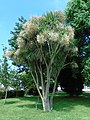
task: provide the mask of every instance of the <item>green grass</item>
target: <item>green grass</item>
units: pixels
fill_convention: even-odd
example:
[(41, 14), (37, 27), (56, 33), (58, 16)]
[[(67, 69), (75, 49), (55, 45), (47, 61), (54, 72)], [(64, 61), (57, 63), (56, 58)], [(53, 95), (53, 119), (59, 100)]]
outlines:
[(11, 98), (7, 99), (7, 104), (5, 105), (3, 104), (4, 100), (0, 100), (0, 120), (90, 120), (90, 93), (87, 93), (79, 97), (75, 98), (71, 98), (67, 96), (63, 96), (62, 93), (60, 97), (60, 95), (56, 95), (54, 99), (54, 110), (51, 112), (43, 112), (42, 107), (40, 103), (38, 105), (38, 111), (36, 108), (36, 102), (38, 98), (39, 97), (31, 97), (15, 98)]

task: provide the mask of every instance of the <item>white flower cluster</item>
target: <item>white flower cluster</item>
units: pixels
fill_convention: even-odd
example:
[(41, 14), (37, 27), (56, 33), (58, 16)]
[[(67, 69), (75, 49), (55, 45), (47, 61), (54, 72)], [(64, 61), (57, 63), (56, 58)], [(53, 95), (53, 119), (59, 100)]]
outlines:
[(30, 28), (31, 24), (30, 20), (28, 21), (23, 24), (23, 29), (26, 30), (24, 29), (29, 30)]
[(24, 40), (20, 37), (17, 38), (17, 43), (19, 48), (23, 48), (24, 44)]
[(60, 31), (64, 30), (62, 31), (65, 31), (63, 35), (62, 33), (62, 37), (61, 41), (62, 47), (63, 45), (67, 45), (67, 46), (71, 43), (73, 42), (74, 38), (74, 29), (70, 26), (66, 26), (65, 28), (65, 26), (61, 28), (64, 28)]
[(46, 32), (41, 33), (43, 34), (37, 35), (37, 39), (38, 43), (44, 43), (46, 41), (54, 41), (55, 42), (59, 40), (59, 33), (58, 33), (51, 31), (44, 31)]
[(5, 56), (10, 57), (11, 57), (14, 52), (15, 51), (9, 51), (11, 50), (7, 51), (6, 50)]
[(66, 34), (64, 34), (62, 38), (61, 43), (63, 45), (69, 45), (70, 39), (68, 35)]
[(73, 50), (73, 52), (78, 52), (78, 48), (76, 47), (74, 47)]
[(13, 60), (17, 60), (16, 59), (20, 52), (20, 49), (15, 50), (17, 51), (12, 50), (6, 51), (5, 56), (9, 57)]
[(57, 32), (58, 33), (50, 31), (48, 34), (49, 35), (49, 39), (50, 41), (54, 41), (55, 42), (59, 40), (59, 33)]
[[(23, 31), (22, 29), (18, 36), (17, 41), (18, 46), (19, 48), (23, 48), (25, 44), (25, 40), (23, 39), (26, 39), (28, 43), (29, 42), (30, 42), (32, 38), (33, 38), (35, 34), (38, 30), (38, 26), (34, 24), (32, 20), (31, 21), (27, 21), (24, 25), (23, 23)], [(35, 22), (36, 17), (32, 19), (34, 19)]]
[(38, 25), (33, 23), (30, 22), (32, 21), (28, 21), (24, 24), (23, 28), (25, 33), (25, 35), (28, 41), (32, 39), (32, 38), (36, 36), (33, 35), (36, 35), (34, 34), (38, 32)]
[(33, 28), (34, 29), (38, 27), (39, 21), (42, 17), (34, 16), (36, 17), (33, 16), (30, 20), (24, 23), (23, 28), (26, 32), (31, 31), (29, 30)]
[(15, 53), (14, 52), (14, 56), (18, 56), (20, 52), (20, 49), (17, 49)]
[(55, 10), (54, 12), (58, 17), (60, 22), (64, 22), (64, 21), (66, 18), (64, 14), (60, 11), (59, 10)]
[(67, 28), (69, 37), (71, 38), (69, 39), (73, 39), (74, 37), (74, 29), (70, 26), (65, 27)]
[(46, 40), (45, 41), (45, 36), (42, 34), (38, 35), (37, 36), (37, 42), (43, 44)]
[(45, 18), (44, 16), (33, 16), (30, 20), (31, 23), (37, 25), (38, 27), (39, 23), (40, 22), (42, 21), (46, 19)]
[(60, 30), (65, 29), (65, 28), (64, 24), (60, 23), (58, 24), (57, 24), (55, 29)]
[(6, 51), (5, 56), (9, 57), (10, 58), (14, 61), (16, 60), (16, 58), (15, 51), (13, 50), (8, 50), (10, 51)]

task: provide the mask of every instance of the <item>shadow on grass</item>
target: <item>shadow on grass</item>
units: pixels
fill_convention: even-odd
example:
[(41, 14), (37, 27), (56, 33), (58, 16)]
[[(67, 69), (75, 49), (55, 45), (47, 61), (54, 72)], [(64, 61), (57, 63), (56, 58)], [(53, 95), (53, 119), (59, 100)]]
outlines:
[(26, 96), (25, 97), (21, 97), (17, 98), (20, 99), (22, 101), (27, 101), (36, 102), (38, 98), (39, 99), (41, 99), (37, 96), (27, 96), (29, 97)]
[[(29, 104), (26, 104), (18, 105), (17, 107), (23, 108), (28, 107), (26, 108), (31, 108), (42, 109), (42, 107), (41, 100), (39, 96), (30, 96), (26, 97), (23, 97), (19, 98), (19, 100), (25, 103), (26, 100), (28, 103)], [(31, 103), (29, 103), (29, 102), (30, 102)]]
[(18, 101), (6, 101), (6, 104), (14, 104), (18, 103)]
[[(90, 93), (83, 93), (83, 95), (76, 97), (70, 97), (65, 94), (61, 93), (60, 94), (56, 95), (58, 94), (55, 95), (54, 100), (54, 110), (59, 111), (63, 111), (68, 112), (74, 109), (76, 105), (77, 106), (79, 105), (81, 106), (90, 107)], [(41, 111), (42, 107), (42, 104), (40, 98), (41, 97), (35, 96), (29, 96), (27, 97), (21, 97), (17, 99), (19, 100), (13, 101), (7, 101), (7, 104), (17, 104), (17, 107), (22, 108), (29, 108), (33, 109), (37, 108), (35, 109), (40, 109)], [(17, 103), (19, 102), (20, 104), (18, 105)]]
[(25, 108), (27, 107), (28, 108), (35, 108), (35, 104), (22, 104), (24, 105), (19, 105), (16, 107)]
[(90, 93), (83, 93), (83, 95), (76, 97), (62, 96), (55, 96), (54, 99), (54, 110), (59, 111), (63, 111), (68, 112), (74, 109), (74, 107), (80, 105), (81, 106), (90, 107)]
[(34, 104), (27, 104), (19, 105), (16, 107), (23, 108), (31, 108), (29, 109), (35, 108), (33, 109), (37, 108), (35, 109), (40, 109), (41, 111), (42, 107), (41, 103), (36, 104), (38, 105)]

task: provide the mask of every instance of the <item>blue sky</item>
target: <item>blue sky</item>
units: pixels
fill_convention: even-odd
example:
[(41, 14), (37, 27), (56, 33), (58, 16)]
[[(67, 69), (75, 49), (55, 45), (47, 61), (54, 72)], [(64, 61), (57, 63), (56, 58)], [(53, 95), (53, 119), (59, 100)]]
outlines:
[(0, 0), (0, 60), (2, 57), (2, 53), (3, 55), (2, 48), (2, 44), (8, 48), (9, 48), (8, 41), (8, 39), (11, 37), (10, 33), (11, 29), (12, 31), (15, 25), (15, 21), (16, 22), (18, 21), (18, 17), (22, 16), (26, 19), (28, 20), (31, 16), (38, 16), (43, 14), (49, 11), (58, 10), (64, 11), (65, 7), (66, 7), (67, 3), (69, 0)]

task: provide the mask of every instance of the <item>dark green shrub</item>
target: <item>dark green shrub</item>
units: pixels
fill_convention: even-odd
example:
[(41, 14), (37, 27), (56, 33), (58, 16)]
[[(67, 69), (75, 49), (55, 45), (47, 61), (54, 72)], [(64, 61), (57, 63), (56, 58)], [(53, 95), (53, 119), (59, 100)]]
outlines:
[(0, 90), (0, 99), (4, 98), (5, 95), (5, 91), (4, 90)]
[(36, 96), (39, 95), (37, 89), (35, 88), (30, 88), (28, 91), (28, 95), (32, 95)]
[[(7, 98), (12, 98), (19, 97), (23, 97), (25, 92), (26, 91), (20, 90), (16, 91), (18, 90), (10, 90), (8, 91), (7, 92)], [(0, 97), (1, 99), (5, 98), (5, 93), (6, 91), (5, 90), (1, 90), (0, 93)]]
[(16, 97), (16, 91), (15, 90), (11, 90), (7, 92), (7, 98), (12, 98)]
[(58, 82), (60, 85), (62, 90), (71, 96), (75, 95), (79, 95), (82, 94), (83, 84), (83, 82), (81, 74), (79, 73), (76, 74), (76, 77), (73, 76), (72, 69), (70, 68), (66, 68), (62, 69), (62, 71), (60, 73), (59, 77), (58, 78)]
[(17, 90), (19, 91), (14, 91), (16, 92), (16, 96), (19, 97), (23, 97), (25, 93), (25, 91), (23, 90)]
[(27, 93), (28, 95), (32, 95), (36, 96), (39, 95), (36, 87), (34, 83), (32, 83), (29, 88), (28, 92)]

